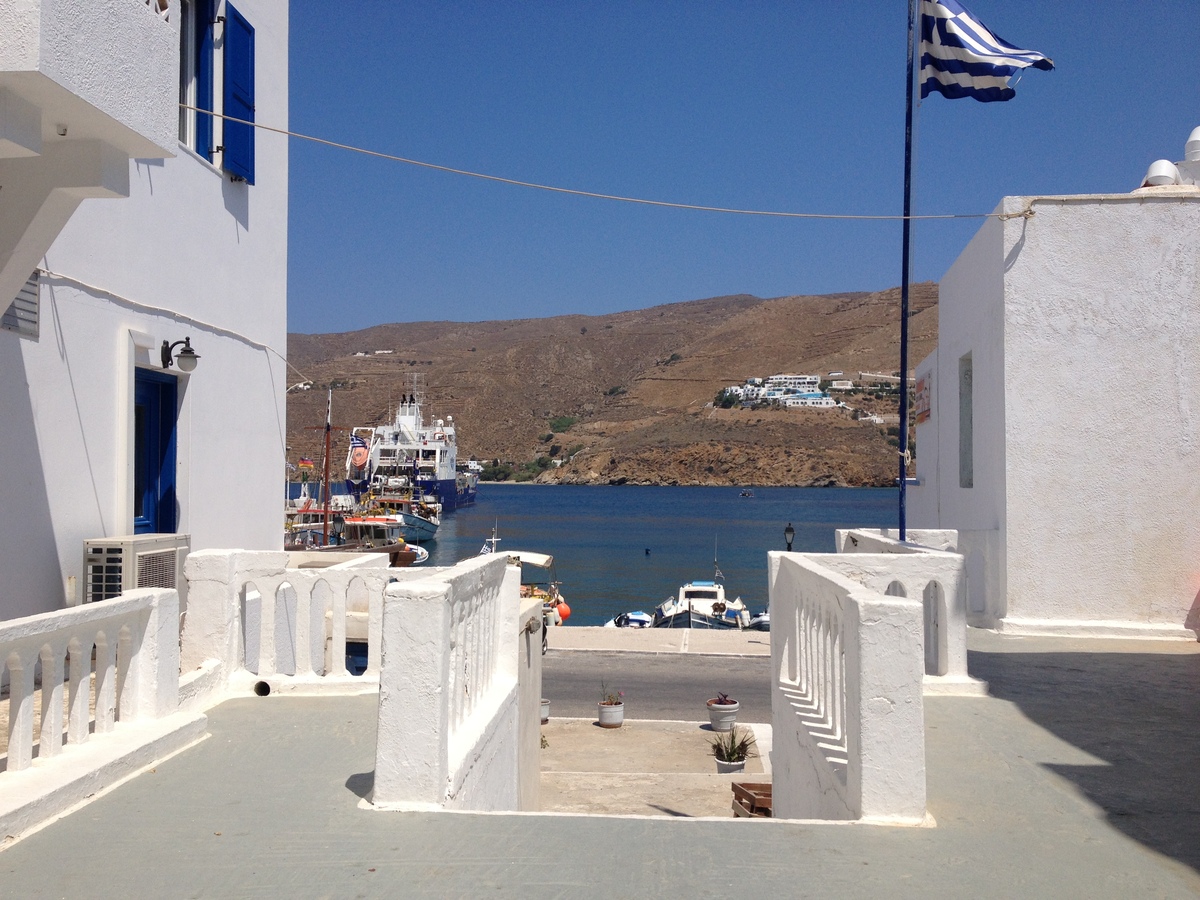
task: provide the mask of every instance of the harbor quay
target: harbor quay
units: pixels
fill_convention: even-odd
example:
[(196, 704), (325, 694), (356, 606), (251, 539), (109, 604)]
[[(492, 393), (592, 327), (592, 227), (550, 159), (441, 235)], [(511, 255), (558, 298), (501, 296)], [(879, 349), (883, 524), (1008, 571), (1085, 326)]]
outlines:
[[(693, 737), (704, 732), (692, 703), (672, 720), (639, 718), (638, 698), (630, 697), (626, 728), (602, 730), (583, 717), (550, 717), (543, 760), (542, 813), (370, 812), (361, 803), (372, 787), (378, 699), (373, 696), (241, 696), (208, 709), (208, 737), (0, 851), (0, 879), (5, 896), (348, 896), (473, 897), (711, 896), (749, 890), (778, 896), (1183, 897), (1200, 894), (1200, 773), (1194, 763), (1200, 647), (1189, 642), (1019, 637), (972, 629), (968, 636), (971, 671), (989, 684), (987, 696), (929, 696), (925, 702), (929, 821), (919, 827), (732, 818), (727, 785), (705, 772), (666, 774), (664, 731)], [(628, 680), (668, 653), (719, 672), (762, 663), (753, 637), (745, 633), (669, 635), (607, 629), (561, 628), (551, 631), (546, 674), (614, 656)], [(688, 816), (664, 802), (655, 814), (544, 811), (556, 802), (550, 783), (590, 790), (594, 808), (611, 808), (623, 791), (632, 802), (674, 779), (677, 807), (698, 789), (719, 796), (724, 815)], [(546, 771), (551, 757), (584, 770), (589, 756), (612, 768), (617, 745), (621, 771)]]

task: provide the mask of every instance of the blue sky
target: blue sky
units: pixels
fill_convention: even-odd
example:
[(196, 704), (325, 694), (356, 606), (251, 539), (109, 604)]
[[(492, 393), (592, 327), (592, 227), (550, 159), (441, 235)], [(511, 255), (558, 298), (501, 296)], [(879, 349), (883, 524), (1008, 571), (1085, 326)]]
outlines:
[[(754, 2), (541, 2), (443, 2), (291, 0), (290, 127), (294, 131), (451, 167), (589, 191), (705, 205), (801, 212), (898, 215), (902, 204), (906, 0)], [(469, 321), (609, 312), (734, 293), (768, 296), (884, 289), (900, 281), (900, 223), (778, 219), (656, 208), (533, 191), (366, 157), (293, 139), (290, 146), (289, 331), (341, 332), (387, 322), (442, 320)], [(986, 104), (931, 96), (919, 107), (915, 213), (987, 213), (1007, 194), (1127, 192), (1156, 158), (1181, 159), (1188, 133), (1199, 124), (1200, 8), (1195, 0), (968, 1), (968, 7), (1006, 41), (1053, 57), (1055, 72), (1027, 71), (1012, 102)], [(979, 226), (978, 219), (918, 224), (914, 244), (914, 279), (939, 279)]]

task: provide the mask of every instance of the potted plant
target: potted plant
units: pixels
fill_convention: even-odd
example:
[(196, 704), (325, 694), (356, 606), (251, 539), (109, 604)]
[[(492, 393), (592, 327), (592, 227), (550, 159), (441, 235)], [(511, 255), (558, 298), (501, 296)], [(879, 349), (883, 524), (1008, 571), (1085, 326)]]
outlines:
[(754, 755), (755, 740), (750, 729), (733, 727), (727, 732), (721, 733), (710, 742), (716, 762), (718, 773), (743, 772), (748, 759)]
[(623, 692), (608, 690), (602, 681), (602, 698), (598, 705), (598, 714), (599, 726), (607, 728), (618, 728), (622, 726), (624, 713)]
[(730, 698), (727, 694), (718, 692), (717, 697), (707, 700), (707, 706), (710, 719), (711, 729), (716, 732), (728, 732), (735, 726), (737, 712), (740, 708), (739, 702)]

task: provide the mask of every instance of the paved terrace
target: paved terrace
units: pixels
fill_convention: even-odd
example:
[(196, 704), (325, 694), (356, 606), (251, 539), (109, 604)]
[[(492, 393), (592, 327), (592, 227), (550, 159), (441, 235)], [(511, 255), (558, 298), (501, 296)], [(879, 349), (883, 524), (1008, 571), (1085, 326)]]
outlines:
[[(375, 698), (247, 698), (228, 701), (209, 712), (211, 737), (0, 853), (0, 894), (25, 897), (232, 896), (434, 896), (438, 897), (711, 896), (750, 891), (775, 896), (916, 896), (1171, 897), (1200, 895), (1200, 771), (1196, 722), (1200, 722), (1200, 648), (1196, 644), (1020, 638), (972, 632), (971, 670), (990, 682), (993, 697), (926, 699), (929, 807), (938, 826), (914, 828), (704, 818), (555, 815), (383, 813), (359, 809), (360, 797), (370, 789), (374, 747)], [(691, 741), (697, 728), (640, 722), (613, 733), (556, 721), (547, 758), (570, 770), (589, 757), (589, 742), (623, 740), (627, 772), (645, 777), (674, 731)], [(559, 628), (554, 640), (611, 650), (620, 642), (644, 652), (680, 652), (683, 636)], [(688, 651), (763, 652), (752, 636), (689, 635)], [(597, 799), (611, 806), (611, 789), (599, 788)], [(671, 639), (676, 646), (640, 646)]]

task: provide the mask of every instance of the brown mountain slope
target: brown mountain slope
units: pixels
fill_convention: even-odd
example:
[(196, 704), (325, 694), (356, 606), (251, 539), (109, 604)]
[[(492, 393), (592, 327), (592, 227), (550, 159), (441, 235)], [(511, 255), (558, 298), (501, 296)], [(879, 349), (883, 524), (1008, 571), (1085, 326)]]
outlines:
[[(895, 453), (878, 427), (856, 423), (843, 411), (714, 411), (705, 407), (720, 388), (752, 377), (784, 372), (818, 374), (839, 371), (856, 380), (859, 371), (892, 372), (898, 369), (898, 288), (882, 292), (761, 299), (741, 294), (594, 317), (580, 315), (477, 323), (432, 322), (391, 324), (339, 335), (289, 335), (289, 361), (316, 384), (316, 390), (289, 394), (288, 427), (291, 456), (319, 456), (319, 431), (307, 430), (324, 423), (325, 385), (333, 385), (334, 424), (357, 426), (385, 421), (389, 404), (406, 391), (406, 373), (423, 373), (428, 389), (427, 413), (438, 419), (453, 415), (459, 431), (459, 455), (521, 463), (553, 451), (563, 461), (569, 448), (578, 453), (574, 461), (542, 473), (540, 480), (600, 481), (621, 480), (673, 483), (887, 483), (895, 475)], [(922, 284), (913, 288), (910, 362), (921, 360), (936, 344), (936, 285)], [(551, 419), (566, 416), (578, 420), (568, 432), (545, 441)], [(894, 400), (850, 398), (854, 405), (894, 412)], [(337, 431), (334, 470), (344, 457), (346, 434)]]

